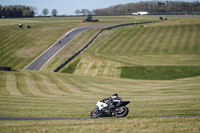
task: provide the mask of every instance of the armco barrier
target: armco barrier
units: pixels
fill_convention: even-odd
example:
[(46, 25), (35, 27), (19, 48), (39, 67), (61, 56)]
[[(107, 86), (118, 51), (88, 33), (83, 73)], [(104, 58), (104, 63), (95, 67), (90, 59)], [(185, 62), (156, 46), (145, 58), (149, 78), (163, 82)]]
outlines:
[(156, 22), (158, 21), (148, 21), (146, 22), (133, 23), (121, 24), (117, 25), (106, 28), (100, 30), (100, 32), (95, 35), (83, 48), (74, 54), (65, 61), (55, 69), (54, 68), (53, 72), (57, 72), (67, 64), (73, 59), (86, 49), (102, 32), (106, 30), (110, 30), (111, 29), (120, 27), (125, 26), (133, 25), (142, 24), (151, 23)]

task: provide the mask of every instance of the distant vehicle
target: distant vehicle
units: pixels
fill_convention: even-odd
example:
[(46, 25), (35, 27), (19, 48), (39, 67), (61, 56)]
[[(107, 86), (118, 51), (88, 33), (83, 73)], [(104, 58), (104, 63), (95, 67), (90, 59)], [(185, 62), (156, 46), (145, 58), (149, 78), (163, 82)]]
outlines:
[(83, 22), (98, 22), (100, 20), (96, 19), (98, 20), (94, 20), (92, 17), (92, 15), (87, 15), (87, 18), (84, 20), (80, 20)]
[(23, 28), (23, 24), (19, 24), (19, 28)]
[(143, 12), (132, 13), (132, 15), (148, 15), (149, 13), (145, 11)]

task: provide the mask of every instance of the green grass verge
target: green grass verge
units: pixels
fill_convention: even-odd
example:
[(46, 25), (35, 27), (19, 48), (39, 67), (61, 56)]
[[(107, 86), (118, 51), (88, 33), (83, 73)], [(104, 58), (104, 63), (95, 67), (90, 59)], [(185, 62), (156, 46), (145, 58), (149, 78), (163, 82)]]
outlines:
[(80, 60), (80, 58), (78, 58), (76, 59), (69, 64), (67, 68), (66, 68), (61, 72), (65, 73), (69, 73), (72, 74), (75, 70)]
[(79, 120), (57, 120), (35, 121), (1, 121), (0, 128), (1, 132), (4, 133), (10, 133), (14, 132), (16, 133), (27, 132), (42, 133), (40, 132), (49, 133), (66, 133), (64, 132), (70, 133), (74, 132), (79, 133), (98, 133), (107, 132), (112, 133), (110, 132), (124, 133), (124, 132), (128, 133), (135, 132), (144, 133), (148, 132), (161, 133), (166, 132), (166, 133), (170, 132), (177, 133), (188, 133), (188, 132), (192, 133), (199, 132), (200, 120), (200, 118), (169, 118), (153, 119), (147, 118), (143, 119), (139, 118), (121, 119), (113, 119), (103, 118), (105, 119)]
[(169, 80), (183, 78), (191, 77), (196, 76), (200, 76), (200, 67), (198, 66), (123, 66), (125, 67), (121, 67), (121, 77), (123, 78), (140, 79), (157, 80)]

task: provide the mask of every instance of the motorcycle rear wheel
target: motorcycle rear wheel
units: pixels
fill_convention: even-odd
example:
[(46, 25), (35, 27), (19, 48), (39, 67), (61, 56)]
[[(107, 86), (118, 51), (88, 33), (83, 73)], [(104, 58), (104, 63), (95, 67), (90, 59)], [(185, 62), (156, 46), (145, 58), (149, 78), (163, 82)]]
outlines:
[(115, 116), (118, 117), (124, 117), (128, 115), (129, 111), (129, 109), (125, 106), (121, 106), (123, 107), (119, 107), (119, 111), (115, 112)]
[(100, 110), (96, 109), (95, 109), (91, 112), (90, 117), (91, 118), (98, 118), (100, 115)]

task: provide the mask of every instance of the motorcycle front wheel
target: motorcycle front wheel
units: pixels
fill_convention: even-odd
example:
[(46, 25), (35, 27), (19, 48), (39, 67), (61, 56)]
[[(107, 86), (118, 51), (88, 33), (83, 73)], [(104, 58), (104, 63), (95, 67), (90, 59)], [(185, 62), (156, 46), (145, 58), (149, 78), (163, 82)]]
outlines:
[(129, 109), (125, 106), (119, 107), (119, 109), (116, 113), (115, 111), (115, 116), (118, 117), (124, 117), (128, 115), (129, 111)]
[(93, 110), (90, 115), (90, 118), (98, 118), (100, 115), (100, 110), (98, 110), (97, 108)]

